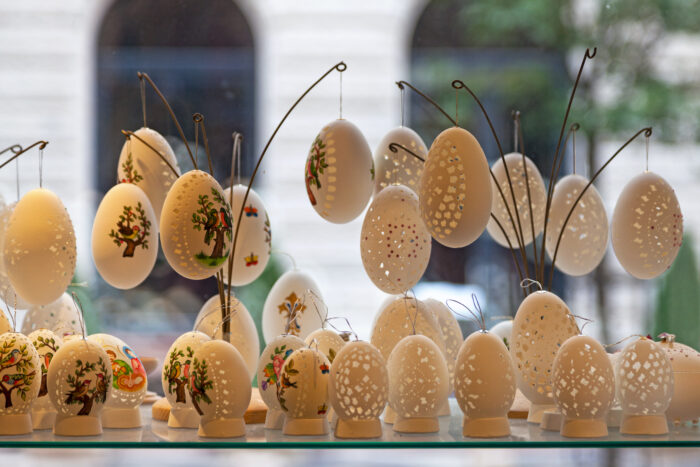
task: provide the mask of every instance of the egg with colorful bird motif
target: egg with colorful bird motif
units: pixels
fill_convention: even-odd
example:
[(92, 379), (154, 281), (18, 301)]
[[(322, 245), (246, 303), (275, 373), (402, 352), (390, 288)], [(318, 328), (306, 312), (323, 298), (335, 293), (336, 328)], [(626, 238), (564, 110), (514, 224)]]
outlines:
[(41, 366), (41, 380), (40, 389), (37, 398), (32, 404), (32, 409), (31, 414), (33, 429), (38, 430), (49, 429), (53, 427), (56, 416), (56, 411), (48, 396), (48, 369), (53, 358), (63, 342), (60, 336), (48, 329), (37, 329), (26, 336), (30, 339), (38, 354)]

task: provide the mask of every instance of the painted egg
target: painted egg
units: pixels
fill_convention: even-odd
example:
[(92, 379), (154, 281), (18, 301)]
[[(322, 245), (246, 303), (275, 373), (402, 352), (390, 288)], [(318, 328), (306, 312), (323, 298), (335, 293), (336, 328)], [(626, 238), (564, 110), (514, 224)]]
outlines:
[(422, 138), (414, 131), (408, 127), (400, 126), (389, 131), (381, 140), (374, 153), (375, 181), (374, 192), (375, 196), (383, 189), (393, 184), (401, 184), (416, 192), (418, 188), (424, 162), (398, 147), (397, 154), (390, 150), (389, 145), (393, 143), (397, 143), (407, 148), (420, 157), (426, 160), (428, 150)]
[(675, 336), (666, 333), (664, 339), (658, 343), (668, 356), (672, 368), (674, 381), (673, 388), (673, 395), (666, 413), (669, 420), (675, 423), (700, 419), (700, 394), (697, 389), (700, 385), (700, 353), (688, 346), (675, 341)]
[(4, 251), (4, 239), (11, 216), (17, 203), (15, 202), (7, 205), (3, 205), (0, 209), (0, 300), (7, 300), (7, 304), (9, 308), (22, 310), (30, 308), (31, 304), (27, 302), (20, 296), (16, 293), (7, 275), (2, 258)]
[(198, 280), (213, 276), (226, 263), (232, 243), (232, 216), (230, 207), (218, 182), (208, 174), (199, 170), (193, 170), (179, 177), (166, 196), (160, 221), (160, 232), (162, 248), (168, 262), (177, 273), (189, 279)]
[(49, 329), (62, 338), (69, 335), (80, 335), (82, 331), (81, 323), (79, 315), (72, 298), (68, 293), (64, 293), (55, 301), (47, 305), (37, 306), (32, 306), (27, 312), (22, 323), (22, 333), (27, 335), (36, 330), (41, 329)]
[(110, 391), (102, 415), (102, 423), (104, 428), (134, 428), (142, 426), (140, 408), (146, 394), (148, 382), (146, 370), (137, 355), (127, 344), (117, 337), (107, 334), (93, 334), (87, 339), (102, 346), (109, 358), (112, 370), (112, 379)]
[(305, 345), (314, 349), (322, 353), (327, 359), (332, 365), (338, 353), (347, 343), (334, 330), (319, 328), (309, 334), (305, 340)]
[[(236, 241), (236, 249), (233, 261), (233, 279), (230, 283), (234, 286), (242, 286), (251, 283), (262, 274), (270, 258), (271, 246), (271, 228), (269, 218), (262, 201), (255, 191), (251, 189), (246, 200), (240, 227)], [(239, 184), (234, 186), (233, 191), (232, 214), (234, 234), (236, 229), (237, 217), (240, 212), (242, 203), (246, 193), (247, 187)], [(228, 272), (229, 266), (227, 262), (222, 269), (225, 283), (228, 283)], [(224, 192), (225, 199), (230, 202), (231, 198), (231, 190), (229, 186)]]
[(616, 204), (612, 218), (612, 245), (619, 262), (628, 273), (639, 279), (650, 279), (658, 276), (667, 270), (676, 258), (682, 242), (683, 228), (683, 218), (677, 198), (671, 186), (660, 176), (652, 172), (645, 172), (633, 178), (624, 188)]
[[(566, 274), (576, 276), (587, 274), (595, 269), (601, 262), (607, 249), (608, 239), (608, 220), (603, 201), (595, 186), (590, 185), (576, 207), (568, 221), (557, 253), (555, 265), (560, 270)], [(546, 242), (546, 249), (549, 256), (553, 259), (561, 229), (575, 201), (589, 182), (589, 180), (579, 175), (568, 175), (560, 180), (554, 188), (550, 211)]]
[(0, 435), (16, 435), (30, 433), (32, 429), (30, 410), (33, 401), (38, 397), (42, 379), (39, 355), (28, 337), (20, 333), (8, 332), (0, 336), (0, 394), (2, 402), (0, 406)]
[[(269, 341), (278, 335), (287, 333), (292, 334), (304, 339), (311, 332), (321, 327), (326, 317), (327, 312), (322, 300), (321, 292), (313, 279), (306, 273), (295, 269), (284, 273), (272, 287), (264, 303), (262, 315), (262, 322), (263, 334), (265, 341)], [(285, 331), (289, 322), (289, 331)], [(314, 293), (306, 292), (310, 290)]]
[(36, 305), (46, 305), (58, 299), (65, 291), (72, 280), (76, 264), (76, 241), (73, 226), (66, 210), (58, 196), (46, 189), (40, 188), (26, 193), (18, 203), (10, 218), (3, 245), (4, 266), (10, 282), (18, 295), (29, 303)]
[(389, 294), (397, 294), (409, 290), (420, 280), (428, 265), (431, 249), (431, 238), (420, 217), (418, 197), (411, 189), (400, 185), (392, 185), (382, 190), (374, 199), (366, 213), (362, 226), (360, 247), (363, 265), (369, 277), (378, 288)]
[[(245, 362), (250, 380), (254, 376), (257, 367), (260, 345), (257, 329), (250, 313), (242, 302), (232, 295), (231, 299), (230, 328), (230, 342), (238, 350)], [(223, 328), (220, 299), (218, 294), (210, 298), (202, 307), (195, 321), (195, 331), (199, 331), (209, 336), (213, 339), (223, 339)]]
[(54, 428), (54, 434), (64, 436), (92, 436), (102, 433), (101, 414), (110, 392), (112, 374), (109, 358), (101, 346), (95, 342), (79, 338), (64, 342), (55, 354), (49, 367), (47, 378), (49, 397), (57, 412)]
[(510, 345), (512, 338), (513, 320), (505, 320), (498, 323), (491, 328), (489, 332), (499, 337), (504, 343), (506, 347), (510, 349)]
[(463, 335), (459, 323), (451, 311), (444, 303), (434, 299), (430, 298), (422, 301), (435, 317), (437, 321), (444, 339), (447, 366), (450, 376), (450, 388), (453, 388), (453, 379), (457, 355), (463, 342)]
[(439, 134), (431, 146), (420, 181), (418, 194), (420, 201), (421, 216), (432, 237), (445, 246), (455, 248), (467, 246), (476, 240), (483, 232), (489, 220), (492, 206), (491, 178), (487, 161), (480, 145), (471, 133), (459, 127), (452, 127)]
[(2, 313), (0, 313), (0, 334), (3, 334), (9, 332), (13, 332), (13, 327), (6, 316)]
[[(180, 174), (180, 169), (173, 151), (166, 139), (156, 131), (150, 128), (142, 127), (134, 133), (154, 149), (147, 146), (137, 138), (128, 138), (122, 148), (118, 163), (118, 179), (120, 183), (130, 183), (135, 184), (143, 190), (150, 201), (156, 216), (157, 221), (159, 221), (166, 196)], [(152, 149), (157, 150), (177, 172), (177, 177), (163, 160)]]
[(32, 424), (34, 430), (38, 430), (49, 429), (53, 427), (55, 420), (56, 412), (48, 396), (48, 369), (53, 358), (57, 351), (63, 343), (61, 338), (50, 330), (46, 329), (39, 329), (32, 332), (27, 336), (32, 343), (38, 354), (41, 368), (41, 380), (40, 387), (37, 398), (32, 404)]
[(245, 435), (245, 425), (243, 417), (248, 407), (251, 397), (251, 388), (249, 375), (244, 359), (234, 346), (224, 341), (218, 340), (203, 342), (195, 352), (192, 365), (189, 388), (190, 397), (195, 408), (200, 415), (199, 435), (206, 437), (236, 437)]
[(109, 190), (100, 203), (95, 216), (92, 232), (92, 253), (96, 268), (106, 282), (118, 289), (131, 289), (143, 282), (151, 272), (155, 264), (158, 251), (158, 225), (154, 211), (145, 193), (136, 185), (129, 183), (120, 183)]
[(370, 148), (364, 136), (356, 126), (347, 120), (340, 119), (327, 124), (315, 138), (306, 161), (305, 170), (305, 184), (310, 202), (319, 215), (330, 222), (341, 224), (349, 222), (358, 217), (367, 205), (372, 194), (374, 186), (374, 165)]

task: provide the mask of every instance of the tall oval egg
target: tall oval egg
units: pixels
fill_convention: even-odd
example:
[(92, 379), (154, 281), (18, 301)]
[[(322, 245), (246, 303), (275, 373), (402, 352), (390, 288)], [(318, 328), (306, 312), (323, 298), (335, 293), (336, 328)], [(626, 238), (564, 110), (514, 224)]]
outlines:
[(426, 159), (428, 150), (422, 138), (413, 130), (407, 127), (401, 126), (389, 131), (382, 139), (375, 150), (374, 155), (375, 178), (374, 195), (376, 196), (380, 191), (393, 183), (397, 183), (405, 186), (416, 192), (418, 188), (420, 179), (423, 169), (424, 162), (398, 147), (398, 152), (394, 153), (388, 146), (392, 143), (398, 143), (424, 159)]
[(0, 206), (0, 300), (7, 299), (10, 303), (6, 304), (17, 309), (27, 309), (32, 306), (16, 293), (10, 282), (6, 272), (2, 258), (4, 253), (4, 240), (11, 216), (17, 203), (4, 204), (4, 200), (1, 208)]

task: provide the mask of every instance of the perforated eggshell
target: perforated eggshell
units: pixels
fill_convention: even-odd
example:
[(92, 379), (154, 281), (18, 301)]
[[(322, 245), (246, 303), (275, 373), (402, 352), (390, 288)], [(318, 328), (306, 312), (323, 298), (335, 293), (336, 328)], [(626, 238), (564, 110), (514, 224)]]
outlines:
[(390, 294), (397, 294), (409, 290), (420, 280), (428, 265), (431, 249), (431, 238), (420, 217), (418, 197), (411, 189), (401, 185), (392, 185), (385, 188), (375, 197), (366, 213), (362, 226), (360, 248), (363, 265), (372, 282), (381, 290)]
[(682, 242), (683, 228), (683, 218), (677, 198), (671, 186), (660, 176), (652, 172), (645, 172), (630, 180), (618, 198), (612, 218), (612, 243), (615, 254), (621, 264), (629, 274), (640, 279), (650, 279), (656, 277), (666, 271), (676, 258)]
[(280, 375), (285, 361), (293, 352), (305, 346), (305, 342), (295, 335), (287, 334), (285, 335), (280, 335), (270, 340), (260, 356), (257, 368), (257, 382), (261, 397), (270, 410), (281, 410), (277, 397), (277, 393), (281, 388), (281, 384)]
[(45, 188), (38, 188), (27, 193), (19, 201), (10, 218), (3, 245), (3, 257), (5, 269), (13, 289), (27, 302), (36, 305), (46, 305), (58, 299), (65, 291), (73, 278), (76, 262), (76, 243), (74, 230), (69, 216), (59, 197)]
[(657, 344), (667, 353), (672, 369), (674, 382), (672, 399), (666, 413), (669, 420), (676, 422), (691, 420), (696, 420), (700, 418), (700, 393), (697, 389), (700, 385), (700, 353), (694, 349), (675, 340), (675, 336), (666, 334), (662, 341)]
[(134, 351), (123, 341), (117, 337), (108, 334), (100, 333), (88, 336), (88, 340), (95, 342), (102, 346), (109, 358), (112, 370), (112, 382), (108, 398), (105, 405), (105, 409), (114, 408), (120, 409), (129, 408), (139, 408), (146, 394), (148, 382), (146, 371), (141, 361)]
[(164, 394), (173, 409), (178, 410), (189, 409), (193, 409), (188, 389), (189, 378), (191, 373), (192, 362), (194, 354), (201, 344), (211, 340), (206, 334), (195, 331), (185, 333), (177, 338), (168, 351), (164, 362), (162, 374), (162, 385)]
[(218, 182), (208, 174), (199, 170), (192, 170), (179, 177), (166, 196), (160, 221), (160, 235), (163, 251), (169, 264), (179, 274), (189, 279), (199, 280), (211, 277), (226, 264), (232, 242), (232, 216), (230, 207)]
[[(261, 199), (255, 191), (251, 189), (247, 197), (236, 243), (236, 249), (233, 260), (233, 271), (231, 284), (235, 286), (242, 286), (251, 283), (262, 274), (269, 260), (271, 249), (271, 229), (269, 217)], [(238, 220), (237, 219), (248, 187), (239, 184), (233, 187), (232, 219), (234, 219), (233, 228), (234, 235)], [(224, 279), (227, 284), (229, 265), (227, 261), (222, 270), (224, 274)], [(230, 202), (232, 190), (229, 186), (224, 192), (225, 199)]]
[(26, 309), (32, 305), (25, 301), (22, 297), (17, 294), (11, 284), (6, 272), (2, 258), (4, 254), (4, 240), (11, 216), (17, 203), (15, 202), (0, 207), (0, 300), (7, 300), (7, 305), (13, 309)]
[(26, 313), (22, 323), (22, 333), (27, 335), (36, 330), (44, 328), (52, 331), (57, 335), (63, 338), (68, 335), (77, 335), (82, 333), (82, 329), (79, 315), (72, 298), (68, 293), (64, 293), (55, 301), (47, 305), (33, 306)]
[[(136, 184), (143, 190), (150, 201), (155, 213), (157, 221), (159, 222), (166, 195), (173, 185), (177, 177), (163, 160), (148, 147), (138, 139), (133, 137), (128, 139), (123, 146), (119, 157), (117, 174), (119, 182)], [(161, 154), (175, 170), (179, 176), (180, 172), (174, 152), (165, 138), (156, 131), (145, 126), (133, 132)]]
[(120, 183), (109, 190), (100, 203), (94, 219), (92, 233), (92, 253), (96, 268), (104, 280), (114, 287), (121, 289), (130, 289), (142, 283), (148, 276), (154, 267), (158, 251), (158, 223), (152, 207), (145, 193), (136, 185), (129, 183)]
[(452, 383), (454, 374), (457, 355), (463, 342), (463, 336), (461, 328), (455, 316), (443, 302), (430, 298), (422, 301), (435, 317), (439, 326), (445, 343), (446, 361), (450, 375), (450, 388), (453, 387)]
[(32, 411), (55, 411), (48, 396), (48, 369), (55, 354), (63, 343), (61, 337), (48, 329), (37, 329), (27, 336), (36, 350), (39, 358), (41, 370), (40, 383), (40, 388), (36, 399), (32, 404)]
[(316, 211), (327, 221), (340, 224), (349, 222), (359, 216), (366, 206), (372, 194), (374, 186), (375, 170), (370, 147), (358, 127), (346, 120), (340, 119), (327, 124), (317, 136), (311, 146), (305, 167), (305, 184), (310, 202)]
[[(9, 415), (27, 414), (33, 402), (38, 396), (40, 390), (42, 378), (41, 364), (37, 351), (28, 337), (19, 333), (9, 332), (0, 335), (0, 386), (2, 390), (0, 394), (0, 416)], [(11, 434), (7, 432), (9, 427), (0, 427), (0, 434)], [(3, 424), (12, 422), (5, 420)], [(31, 431), (31, 422), (28, 430)]]
[(346, 345), (346, 342), (341, 338), (339, 334), (332, 330), (320, 328), (312, 332), (306, 337), (305, 342), (306, 346), (314, 348), (323, 354), (328, 360), (332, 364), (340, 350)]
[(382, 139), (374, 151), (375, 179), (374, 192), (375, 196), (383, 189), (392, 184), (401, 184), (414, 191), (418, 190), (419, 181), (423, 170), (423, 161), (417, 158), (400, 148), (395, 154), (388, 146), (392, 143), (397, 143), (426, 160), (428, 150), (422, 138), (413, 130), (407, 127), (401, 126), (389, 131)]

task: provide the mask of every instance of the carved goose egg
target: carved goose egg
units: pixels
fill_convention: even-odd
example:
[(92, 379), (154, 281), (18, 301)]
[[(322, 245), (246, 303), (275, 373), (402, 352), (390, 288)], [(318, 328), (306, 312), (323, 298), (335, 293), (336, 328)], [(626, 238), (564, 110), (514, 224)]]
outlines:
[(7, 305), (11, 308), (24, 310), (29, 308), (32, 305), (16, 293), (7, 275), (2, 258), (4, 251), (3, 245), (5, 236), (11, 216), (17, 203), (15, 202), (0, 207), (0, 300), (7, 300)]
[(421, 215), (427, 228), (435, 239), (443, 245), (453, 248), (465, 247), (475, 241), (483, 232), (490, 218), (492, 202), (491, 180), (488, 164), (480, 144), (472, 134), (460, 127), (452, 127), (440, 133), (431, 145), (420, 180), (418, 193), (420, 201)]
[(92, 233), (92, 253), (96, 268), (106, 282), (118, 289), (131, 289), (143, 282), (151, 272), (155, 264), (158, 251), (158, 225), (155, 213), (145, 193), (136, 185), (129, 183), (120, 183), (109, 190), (100, 203), (95, 216)]
[(443, 302), (430, 298), (422, 301), (433, 314), (437, 321), (444, 339), (446, 359), (446, 361), (450, 375), (450, 388), (453, 388), (453, 380), (457, 355), (463, 342), (463, 336), (461, 328), (457, 320), (453, 314)]
[[(120, 183), (133, 183), (142, 189), (150, 201), (155, 213), (157, 222), (159, 221), (166, 196), (180, 174), (180, 169), (173, 151), (166, 139), (156, 131), (150, 128), (142, 127), (134, 133), (154, 149), (150, 148), (138, 139), (134, 137), (127, 139), (121, 150), (117, 175)], [(157, 150), (177, 172), (177, 177), (164, 161), (153, 150)]]
[(32, 404), (32, 412), (31, 414), (33, 429), (38, 430), (49, 429), (53, 427), (56, 415), (56, 411), (52, 404), (48, 395), (48, 369), (53, 358), (57, 351), (63, 343), (61, 337), (48, 329), (38, 329), (27, 335), (38, 354), (41, 368), (41, 380), (40, 387), (37, 398)]
[(397, 154), (390, 150), (389, 145), (393, 143), (398, 143), (424, 159), (426, 159), (428, 150), (422, 138), (413, 130), (407, 127), (401, 126), (389, 131), (381, 140), (374, 152), (375, 182), (374, 192), (375, 196), (383, 189), (395, 183), (403, 185), (416, 192), (418, 188), (424, 162), (403, 150), (399, 148)]
[(674, 381), (673, 388), (673, 395), (667, 413), (668, 420), (677, 423), (690, 420), (694, 421), (700, 419), (700, 393), (697, 389), (700, 385), (700, 353), (694, 349), (675, 340), (675, 336), (664, 333), (661, 342), (658, 343), (668, 356), (672, 368)]
[(22, 333), (27, 335), (36, 330), (41, 329), (49, 329), (62, 338), (69, 335), (81, 335), (82, 329), (79, 315), (72, 298), (68, 293), (64, 293), (55, 301), (47, 305), (35, 306), (30, 307), (25, 316), (22, 323)]
[(420, 280), (427, 267), (431, 250), (431, 237), (420, 216), (418, 197), (411, 189), (401, 185), (392, 185), (385, 188), (375, 197), (366, 213), (361, 230), (361, 256), (364, 268), (373, 283), (380, 289), (389, 294), (397, 294), (409, 290)]
[(179, 177), (166, 196), (160, 221), (160, 234), (163, 251), (169, 264), (179, 274), (189, 279), (198, 280), (213, 276), (226, 263), (232, 243), (232, 216), (230, 207), (218, 182), (208, 174), (199, 170), (192, 170)]
[(319, 133), (312, 144), (305, 164), (305, 184), (310, 202), (319, 215), (330, 222), (341, 224), (349, 222), (359, 216), (366, 206), (372, 194), (374, 186), (375, 170), (370, 147), (360, 130), (352, 123), (342, 118), (327, 124)]
[(338, 333), (330, 329), (319, 328), (309, 334), (305, 340), (305, 345), (313, 348), (319, 351), (328, 359), (329, 363), (333, 364), (334, 360), (338, 353), (346, 344), (346, 343)]
[(66, 210), (59, 197), (47, 189), (39, 188), (29, 192), (22, 197), (12, 213), (3, 243), (3, 257), (5, 269), (10, 282), (16, 293), (29, 303), (36, 305), (46, 305), (58, 299), (65, 291), (73, 278), (76, 262), (76, 241), (73, 226)]
[(630, 274), (639, 279), (650, 279), (658, 276), (667, 270), (676, 258), (682, 242), (683, 226), (683, 218), (677, 198), (671, 186), (660, 176), (652, 172), (644, 172), (628, 182), (617, 201), (612, 218), (612, 243), (615, 254), (623, 268)]
[(0, 405), (0, 435), (18, 435), (32, 432), (32, 422), (30, 414), (31, 405), (38, 396), (42, 380), (41, 365), (39, 356), (30, 339), (21, 333), (8, 332), (0, 335), (0, 394), (2, 403)]

